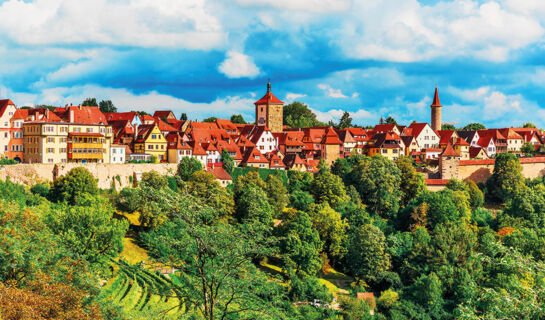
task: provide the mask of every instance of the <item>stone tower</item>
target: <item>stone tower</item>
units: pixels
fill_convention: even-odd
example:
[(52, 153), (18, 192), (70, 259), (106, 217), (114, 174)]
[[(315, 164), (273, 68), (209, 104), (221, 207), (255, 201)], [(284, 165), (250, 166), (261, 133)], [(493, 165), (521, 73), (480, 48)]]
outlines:
[(430, 107), (431, 107), (431, 127), (434, 131), (441, 130), (441, 109), (442, 107), (439, 100), (437, 87), (436, 86), (433, 102)]
[(273, 133), (279, 133), (283, 132), (283, 105), (284, 103), (274, 96), (271, 91), (271, 85), (269, 80), (267, 87), (267, 93), (259, 100), (254, 103), (255, 105), (256, 125), (261, 126), (265, 126)]
[(441, 175), (441, 179), (445, 179), (449, 180), (452, 178), (459, 178), (459, 170), (460, 156), (453, 148), (451, 143), (449, 142), (447, 146), (441, 155), (439, 159), (439, 168)]

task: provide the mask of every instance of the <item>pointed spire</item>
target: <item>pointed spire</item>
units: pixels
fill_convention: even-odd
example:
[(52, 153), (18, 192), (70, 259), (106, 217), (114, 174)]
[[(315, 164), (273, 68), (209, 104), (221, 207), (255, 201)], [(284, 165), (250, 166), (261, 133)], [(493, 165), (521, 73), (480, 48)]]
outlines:
[(449, 140), (447, 146), (442, 154), (442, 156), (459, 156), (459, 154), (454, 150), (452, 145)]
[(438, 91), (438, 90), (436, 86), (435, 91), (433, 102), (431, 106), (434, 107), (441, 107), (441, 105), (439, 100)]
[(268, 80), (267, 89), (267, 93), (270, 93), (271, 92), (271, 88), (270, 77)]

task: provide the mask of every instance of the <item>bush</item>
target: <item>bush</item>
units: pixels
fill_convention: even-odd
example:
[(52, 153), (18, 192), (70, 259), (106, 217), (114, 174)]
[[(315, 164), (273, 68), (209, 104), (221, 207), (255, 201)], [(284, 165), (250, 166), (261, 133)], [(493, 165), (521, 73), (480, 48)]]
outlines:
[(86, 169), (82, 167), (76, 167), (68, 172), (65, 176), (58, 178), (54, 183), (49, 194), (50, 200), (56, 202), (63, 202), (65, 201), (72, 205), (77, 203), (78, 198), (85, 194), (96, 195), (98, 194), (98, 188), (96, 180), (92, 174)]
[(40, 183), (33, 185), (30, 190), (33, 194), (38, 195), (43, 197), (47, 197), (50, 191), (50, 185), (46, 183)]

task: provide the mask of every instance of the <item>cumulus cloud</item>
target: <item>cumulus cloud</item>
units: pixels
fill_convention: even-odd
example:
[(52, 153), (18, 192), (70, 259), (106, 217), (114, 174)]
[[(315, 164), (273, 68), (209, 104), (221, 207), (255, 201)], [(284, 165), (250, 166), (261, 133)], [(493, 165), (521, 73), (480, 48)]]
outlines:
[(29, 45), (68, 44), (87, 44), (92, 43), (119, 46), (160, 47), (171, 47), (193, 49), (203, 49), (218, 48), (225, 42), (226, 36), (219, 21), (207, 8), (204, 0), (139, 0), (128, 3), (124, 1), (90, 0), (36, 0), (32, 1), (6, 0), (0, 6), (0, 34), (17, 43)]
[(236, 113), (241, 114), (247, 119), (252, 119), (254, 114), (254, 107), (252, 99), (244, 98), (237, 96), (231, 96), (219, 97), (208, 103), (196, 103), (153, 91), (141, 94), (136, 94), (124, 89), (107, 88), (93, 85), (84, 85), (86, 86), (63, 87), (59, 87), (44, 89), (37, 93), (31, 94), (21, 93), (15, 92), (7, 88), (4, 89), (14, 101), (17, 106), (41, 104), (46, 104), (62, 106), (66, 104), (78, 104), (88, 97), (95, 97), (99, 100), (106, 99), (112, 100), (115, 105), (121, 111), (142, 110), (152, 113), (156, 110), (163, 109), (168, 109), (174, 111), (178, 117), (181, 112), (187, 113), (190, 119), (201, 119), (211, 116), (227, 118)]
[(299, 98), (305, 97), (308, 95), (304, 94), (292, 93), (287, 93), (286, 96), (286, 100), (289, 101), (293, 101)]
[(347, 98), (347, 96), (342, 93), (341, 89), (335, 89), (330, 86), (331, 85), (323, 84), (318, 84), (318, 88), (326, 92), (326, 93), (329, 97), (336, 98)]
[(221, 73), (225, 74), (228, 78), (253, 78), (257, 76), (260, 72), (259, 68), (255, 64), (252, 58), (242, 53), (234, 51), (229, 51), (226, 55), (226, 59), (221, 63), (218, 69)]
[[(346, 110), (336, 109), (332, 109), (325, 112), (310, 108), (315, 113), (318, 120), (326, 123), (330, 121), (330, 120), (337, 121), (341, 118), (343, 114)], [(350, 116), (353, 118), (353, 122), (368, 121), (376, 118), (377, 116), (366, 110), (362, 109), (359, 109), (355, 111), (349, 111)]]
[(237, 0), (236, 2), (241, 5), (248, 6), (268, 6), (288, 10), (298, 10), (314, 12), (329, 12), (344, 11), (350, 8), (351, 0), (299, 0), (295, 1), (291, 0)]
[(483, 3), (467, 0), (456, 0), (448, 2), (439, 2), (435, 5), (425, 6), (414, 0), (395, 0), (382, 2), (358, 1), (352, 9), (353, 18), (345, 20), (337, 42), (347, 55), (359, 58), (368, 58), (403, 62), (420, 61), (438, 57), (453, 56), (471, 56), (490, 61), (505, 61), (511, 51), (519, 49), (540, 40), (545, 31), (540, 20), (528, 12), (515, 11), (512, 7), (493, 1)]

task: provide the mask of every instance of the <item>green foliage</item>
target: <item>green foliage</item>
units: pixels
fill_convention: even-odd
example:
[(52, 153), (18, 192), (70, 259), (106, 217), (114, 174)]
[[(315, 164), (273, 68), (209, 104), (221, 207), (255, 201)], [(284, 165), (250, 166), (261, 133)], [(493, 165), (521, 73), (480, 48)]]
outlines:
[(310, 205), (308, 210), (314, 227), (318, 232), (322, 241), (324, 244), (323, 248), (330, 258), (339, 259), (343, 257), (346, 251), (345, 243), (347, 238), (346, 231), (348, 227), (347, 222), (341, 218), (341, 215), (330, 207), (328, 203), (323, 203), (319, 204), (314, 204)]
[(310, 190), (315, 199), (317, 203), (327, 202), (332, 208), (336, 208), (341, 205), (349, 201), (349, 199), (346, 193), (344, 185), (340, 177), (331, 173), (328, 168), (322, 168), (315, 176), (310, 186)]
[(76, 204), (79, 198), (89, 195), (93, 196), (98, 194), (98, 189), (96, 180), (92, 174), (86, 169), (82, 167), (77, 167), (70, 170), (66, 175), (59, 178), (54, 182), (49, 195), (50, 200), (56, 202), (66, 202), (72, 205)]
[(183, 157), (179, 164), (178, 163), (177, 173), (180, 178), (185, 181), (188, 181), (191, 177), (194, 172), (203, 170), (202, 165), (202, 164), (196, 159), (192, 157)]
[(529, 142), (525, 142), (522, 146), (521, 148), (521, 152), (525, 155), (527, 156), (531, 156), (535, 154), (536, 153), (536, 149), (534, 145), (533, 144)]
[(234, 213), (234, 206), (235, 206), (232, 192), (221, 186), (212, 173), (202, 171), (198, 171), (192, 174), (190, 181), (181, 188), (189, 194), (194, 196), (204, 204), (215, 209), (215, 219), (225, 219), (231, 217)]
[(240, 114), (233, 114), (230, 119), (231, 122), (237, 124), (247, 124), (242, 115)]
[(497, 202), (506, 202), (510, 199), (524, 187), (524, 179), (522, 175), (522, 167), (518, 159), (515, 155), (508, 153), (501, 153), (496, 156), (495, 165), (493, 173), (488, 179), (486, 183), (487, 194), (486, 195), (488, 201)]
[(275, 213), (275, 217), (279, 216), (288, 203), (289, 199), (288, 198), (287, 190), (283, 183), (281, 179), (274, 175), (269, 175), (265, 181), (266, 185), (265, 190), (267, 194), (268, 201), (273, 208)]
[(289, 296), (292, 301), (312, 301), (316, 299), (321, 301), (323, 303), (327, 303), (331, 301), (332, 297), (329, 293), (327, 287), (319, 283), (319, 281), (314, 277), (305, 276), (301, 277), (291, 276), (290, 289), (288, 293)]
[(159, 174), (155, 171), (149, 171), (151, 172), (146, 172), (142, 173), (142, 177), (140, 183), (141, 186), (148, 187), (154, 189), (160, 189), (168, 187), (168, 181), (167, 177)]
[(98, 104), (96, 98), (86, 98), (82, 103), (81, 105), (84, 106), (98, 106)]
[(212, 116), (213, 117), (210, 117), (203, 119), (203, 122), (210, 123), (214, 122), (218, 119), (217, 118)]
[(350, 320), (370, 320), (375, 318), (370, 314), (370, 309), (366, 302), (362, 299), (357, 299), (350, 297), (347, 296), (339, 298), (340, 306), (341, 310), (342, 308), (343, 319)]
[(119, 111), (117, 109), (111, 100), (102, 100), (101, 102), (100, 100), (99, 107), (100, 111), (104, 113), (115, 113)]
[(283, 259), (285, 268), (289, 270), (294, 269), (296, 273), (311, 276), (315, 275), (321, 266), (320, 252), (322, 247), (322, 243), (318, 233), (312, 226), (311, 218), (305, 212), (300, 212), (294, 220), (284, 223), (278, 228), (277, 233), (282, 236), (279, 246)]
[(1, 158), (0, 159), (0, 165), (11, 165), (18, 164), (18, 162), (16, 160), (7, 158), (8, 157), (3, 157)]
[(287, 186), (288, 184), (288, 177), (285, 171), (281, 170), (249, 167), (235, 167), (231, 174), (234, 184), (238, 179), (239, 177), (244, 176), (251, 172), (256, 172), (263, 181), (265, 181), (269, 175), (273, 175), (281, 179), (284, 185)]
[(525, 128), (536, 128), (536, 127), (533, 123), (529, 122), (527, 122), (523, 124), (522, 127)]
[(405, 228), (407, 227), (407, 222), (413, 226), (413, 229), (419, 227), (429, 227), (433, 228), (436, 225), (448, 221), (457, 221), (462, 216), (453, 200), (453, 191), (446, 189), (439, 192), (434, 192), (426, 191), (422, 193), (416, 198), (411, 201), (402, 211), (400, 218), (401, 225)]
[(384, 291), (382, 291), (380, 296), (377, 300), (377, 304), (380, 308), (385, 309), (389, 309), (395, 305), (398, 302), (399, 298), (399, 294), (395, 291), (389, 289)]
[(405, 207), (409, 201), (417, 196), (425, 190), (426, 190), (426, 186), (423, 175), (417, 172), (413, 164), (412, 158), (405, 157), (401, 157), (395, 162), (400, 171), (401, 182), (400, 185), (400, 189), (403, 193), (401, 199), (401, 207)]
[(489, 228), (492, 224), (494, 219), (491, 212), (485, 208), (479, 207), (473, 211), (471, 218), (472, 222), (476, 223), (479, 227), (484, 227), (489, 226)]
[(105, 255), (115, 255), (123, 250), (122, 240), (128, 228), (128, 222), (124, 220), (118, 220), (113, 217), (113, 210), (110, 205), (99, 199), (93, 199), (90, 203), (85, 206), (73, 206), (61, 205), (48, 213), (45, 217), (45, 223), (52, 232), (60, 236), (61, 240), (66, 247), (79, 256), (83, 256), (90, 261), (94, 261)]
[(47, 197), (50, 191), (50, 184), (46, 183), (40, 183), (33, 185), (30, 190), (32, 193), (33, 194), (43, 197)]
[(299, 102), (295, 102), (283, 106), (283, 124), (293, 128), (300, 128), (316, 126), (325, 126), (325, 124), (317, 120), (316, 116), (307, 105)]
[(234, 159), (233, 158), (226, 149), (223, 149), (221, 155), (222, 161), (223, 163), (222, 167), (224, 168), (227, 173), (231, 174), (235, 165)]
[(397, 126), (397, 122), (392, 116), (388, 116), (385, 120), (384, 122), (387, 124), (396, 124)]
[(236, 209), (235, 216), (239, 222), (250, 223), (248, 222), (256, 221), (272, 228), (273, 222), (272, 220), (273, 210), (267, 199), (267, 194), (259, 187), (252, 183), (245, 185), (236, 191), (237, 193), (236, 202)]
[(290, 206), (298, 210), (305, 211), (309, 208), (310, 205), (314, 203), (314, 199), (310, 193), (308, 192), (297, 189), (297, 190), (293, 191), (289, 196)]
[(374, 281), (379, 273), (386, 271), (390, 268), (390, 256), (387, 251), (387, 246), (385, 237), (381, 230), (371, 224), (367, 224), (359, 227), (350, 234), (347, 245), (348, 249), (345, 259), (348, 267), (352, 274), (367, 281)]
[(352, 120), (354, 120), (350, 117), (350, 113), (346, 111), (344, 111), (342, 116), (341, 117), (337, 126), (335, 127), (338, 129), (343, 129), (353, 127)]
[(475, 183), (471, 180), (467, 180), (466, 182), (468, 189), (469, 199), (471, 207), (471, 208), (475, 209), (482, 206), (484, 203), (484, 195), (483, 193)]
[(441, 125), (441, 130), (456, 130), (456, 127), (452, 124), (445, 123)]
[(545, 186), (541, 185), (536, 185), (530, 188), (526, 187), (522, 190), (514, 195), (508, 203), (504, 211), (505, 214), (515, 218), (523, 218), (527, 224), (537, 228), (543, 228), (545, 225)]
[(401, 181), (401, 172), (395, 164), (382, 156), (378, 155), (371, 158), (366, 157), (359, 162), (354, 168), (350, 174), (350, 179), (360, 194), (363, 203), (367, 205), (367, 208), (370, 212), (379, 214), (382, 218), (393, 218), (399, 209), (402, 193), (400, 189)]
[(150, 250), (150, 254), (161, 262), (180, 270), (179, 283), (176, 287), (180, 290), (188, 304), (197, 309), (205, 319), (219, 319), (230, 314), (248, 319), (260, 318), (264, 315), (274, 315), (281, 318), (281, 311), (275, 306), (276, 296), (281, 290), (278, 284), (269, 281), (251, 262), (251, 257), (256, 257), (271, 253), (261, 230), (250, 225), (236, 226), (221, 222), (213, 224), (202, 224), (203, 219), (210, 215), (206, 207), (192, 205), (192, 198), (186, 198), (176, 218), (166, 222), (156, 230), (142, 235), (142, 239)]
[(462, 128), (462, 130), (467, 131), (482, 130), (487, 128), (483, 125), (484, 124), (479, 123), (470, 123)]
[(185, 121), (189, 120), (188, 119), (187, 115), (185, 112), (181, 114), (180, 119), (180, 120)]

